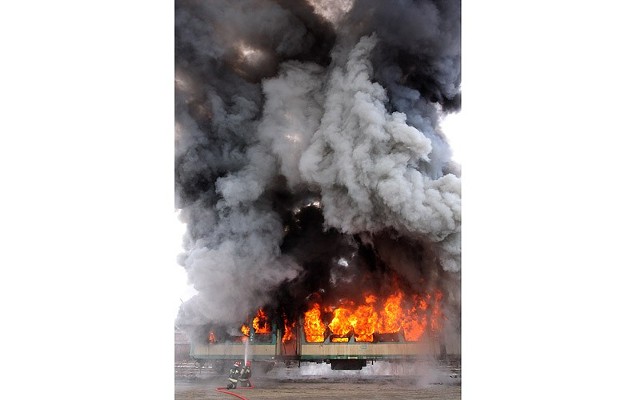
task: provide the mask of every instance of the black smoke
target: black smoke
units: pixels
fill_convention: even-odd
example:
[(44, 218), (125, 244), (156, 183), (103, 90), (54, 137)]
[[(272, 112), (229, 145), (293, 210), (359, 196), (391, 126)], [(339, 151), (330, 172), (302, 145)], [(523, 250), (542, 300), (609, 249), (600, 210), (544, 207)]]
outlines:
[(237, 327), (261, 306), (274, 315), (300, 316), (310, 298), (321, 297), (328, 301), (356, 297), (365, 289), (386, 294), (398, 286), (411, 292), (440, 288), (454, 314), (459, 312), (460, 238), (460, 179), (447, 142), (437, 123), (444, 114), (460, 109), (460, 1), (236, 0), (205, 1), (177, 0), (175, 12), (176, 129), (175, 160), (176, 207), (188, 227), (180, 260), (198, 293), (181, 307), (176, 323), (200, 334), (213, 324)]

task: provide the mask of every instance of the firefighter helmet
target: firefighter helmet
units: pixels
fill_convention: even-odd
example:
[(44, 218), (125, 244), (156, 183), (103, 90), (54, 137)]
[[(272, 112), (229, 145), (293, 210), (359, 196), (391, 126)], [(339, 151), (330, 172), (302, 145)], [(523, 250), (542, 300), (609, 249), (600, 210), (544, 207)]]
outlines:
[(236, 361), (234, 364), (235, 367), (239, 367), (241, 366), (241, 362), (240, 361)]

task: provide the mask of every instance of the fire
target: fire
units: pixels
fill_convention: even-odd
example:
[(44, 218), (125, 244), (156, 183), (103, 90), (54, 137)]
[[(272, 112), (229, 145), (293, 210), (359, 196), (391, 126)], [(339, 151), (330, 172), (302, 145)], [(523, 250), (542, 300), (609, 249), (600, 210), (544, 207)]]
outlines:
[(402, 326), (404, 333), (405, 339), (409, 341), (418, 341), (423, 334), (427, 326), (427, 320), (426, 311), (428, 307), (428, 303), (427, 300), (429, 296), (428, 294), (426, 298), (419, 295), (413, 295), (413, 305), (409, 312), (405, 316), (402, 321)]
[(296, 325), (295, 321), (291, 323), (288, 320), (285, 315), (284, 320), (284, 333), (282, 339), (282, 343), (284, 343), (288, 342), (292, 340), (294, 336), (294, 330)]
[(324, 335), (326, 328), (324, 324), (321, 319), (321, 311), (319, 303), (314, 303), (311, 308), (311, 309), (305, 312), (304, 323), (304, 330), (307, 342), (324, 342)]
[(350, 317), (352, 313), (348, 308), (343, 307), (339, 307), (335, 309), (333, 314), (334, 316), (332, 320), (329, 324), (329, 328), (334, 335), (338, 336), (331, 339), (332, 342), (348, 342), (349, 338), (347, 337), (351, 332), (352, 328), (351, 321)]
[(365, 304), (358, 306), (350, 318), (350, 322), (354, 329), (355, 339), (358, 342), (372, 342), (376, 325), (377, 327), (378, 313), (373, 309), (377, 299), (374, 295), (367, 295), (365, 298)]
[(374, 294), (368, 294), (364, 296), (364, 302), (357, 304), (353, 301), (343, 302), (338, 306), (313, 303), (304, 316), (304, 324), (305, 334), (308, 342), (323, 342), (326, 327), (322, 320), (322, 312), (331, 313), (333, 317), (328, 325), (332, 335), (331, 342), (348, 342), (349, 336), (353, 333), (356, 342), (374, 342), (374, 334), (397, 334), (402, 330), (405, 341), (418, 341), (424, 336), (425, 332), (436, 333), (442, 329), (442, 321), (445, 317), (442, 312), (441, 303), (444, 296), (440, 291), (409, 296), (399, 290), (380, 300)]
[(208, 341), (209, 343), (213, 343), (216, 342), (215, 334), (213, 330), (210, 330), (209, 333), (208, 337)]
[[(398, 290), (384, 298), (367, 292), (359, 302), (351, 300), (343, 300), (337, 305), (314, 302), (304, 314), (303, 328), (307, 342), (316, 343), (324, 343), (327, 327), (331, 335), (331, 342), (348, 342), (352, 334), (356, 342), (374, 342), (376, 335), (388, 335), (403, 334), (405, 341), (418, 341), (426, 334), (436, 334), (441, 331), (445, 317), (442, 311), (443, 292), (439, 291), (408, 295)], [(256, 334), (267, 334), (272, 332), (266, 312), (260, 307), (252, 321), (252, 326)], [(283, 315), (283, 330), (281, 342), (286, 344), (295, 338), (296, 321), (289, 321), (286, 315)], [(240, 329), (244, 336), (249, 336), (252, 328), (247, 324), (243, 324)], [(216, 341), (214, 331), (210, 330), (208, 339), (211, 344)], [(399, 340), (394, 338), (379, 336), (378, 341)], [(328, 325), (323, 322), (323, 315), (328, 316), (332, 316)]]
[(242, 333), (246, 336), (249, 336), (250, 330), (249, 326), (248, 326), (245, 324), (243, 324), (240, 329)]
[(382, 310), (380, 311), (376, 329), (378, 333), (396, 333), (401, 329), (402, 312), (401, 301), (402, 303), (403, 296), (402, 292), (397, 292), (389, 296), (386, 301)]
[(271, 328), (266, 314), (261, 307), (258, 311), (253, 321), (253, 326), (255, 333), (260, 334), (265, 334), (271, 332)]

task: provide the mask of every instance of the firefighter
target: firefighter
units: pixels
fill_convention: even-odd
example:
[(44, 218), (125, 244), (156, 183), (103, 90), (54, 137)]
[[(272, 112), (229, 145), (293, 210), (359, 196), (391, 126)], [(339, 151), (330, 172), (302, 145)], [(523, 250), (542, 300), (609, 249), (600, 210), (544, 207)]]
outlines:
[(239, 380), (240, 384), (240, 387), (250, 387), (251, 385), (249, 379), (251, 376), (251, 361), (247, 361), (245, 366), (241, 369), (240, 374)]
[(230, 368), (229, 378), (228, 378), (230, 382), (227, 386), (227, 389), (235, 389), (237, 386), (238, 379), (240, 375), (240, 369), (241, 363), (240, 361), (236, 361), (231, 369)]

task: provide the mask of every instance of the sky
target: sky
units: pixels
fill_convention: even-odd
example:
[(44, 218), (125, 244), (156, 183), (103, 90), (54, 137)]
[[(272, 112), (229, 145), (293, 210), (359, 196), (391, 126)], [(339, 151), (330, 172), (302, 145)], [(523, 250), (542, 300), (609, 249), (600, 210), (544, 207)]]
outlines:
[(449, 114), (441, 120), (440, 125), (447, 139), (452, 150), (452, 159), (462, 166), (463, 164), (464, 140), (465, 125), (464, 124), (464, 108), (457, 112)]
[[(463, 3), (463, 150), (463, 340), (464, 398), (521, 399), (548, 398), (551, 389), (557, 398), (628, 398), (636, 392), (634, 374), (640, 353), (637, 317), (637, 227), (640, 220), (637, 184), (638, 102), (637, 12), (629, 2), (544, 1), (525, 3), (492, 0)], [(0, 44), (4, 50), (0, 73), (4, 79), (0, 99), (3, 132), (0, 137), (2, 273), (0, 284), (3, 324), (0, 340), (7, 344), (4, 359), (17, 373), (0, 387), (1, 398), (48, 398), (62, 393), (65, 399), (121, 399), (121, 387), (129, 387), (130, 398), (173, 399), (173, 321), (178, 298), (173, 187), (166, 182), (173, 172), (173, 2), (160, 0), (131, 2), (115, 1), (89, 5), (85, 2), (5, 2), (0, 11)], [(55, 367), (44, 372), (33, 365)]]

